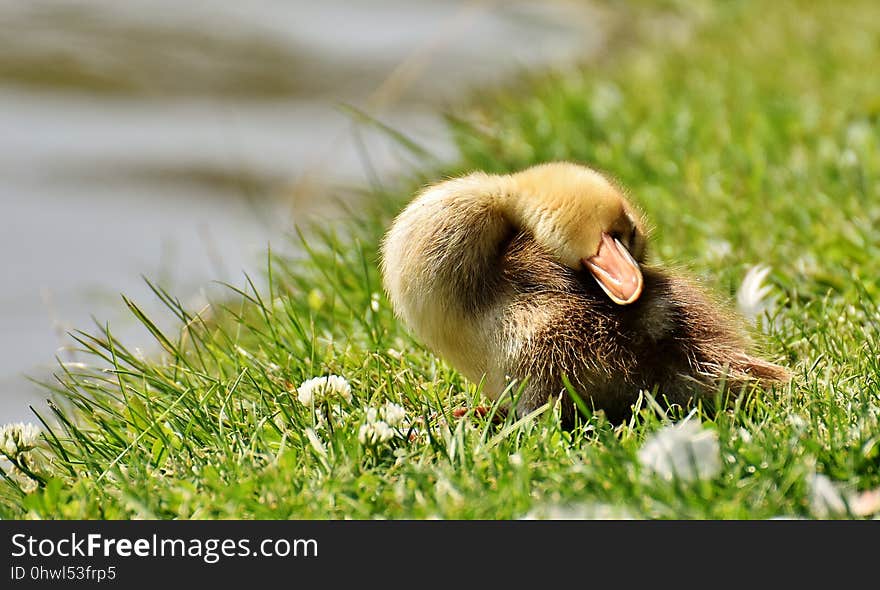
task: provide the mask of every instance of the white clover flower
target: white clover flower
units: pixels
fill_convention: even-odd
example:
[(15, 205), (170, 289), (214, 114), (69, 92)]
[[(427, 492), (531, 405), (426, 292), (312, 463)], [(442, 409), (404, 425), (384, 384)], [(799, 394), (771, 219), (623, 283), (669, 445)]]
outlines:
[(770, 267), (763, 265), (755, 265), (748, 270), (737, 293), (737, 302), (739, 309), (744, 316), (753, 322), (767, 310), (771, 308), (776, 296), (771, 297), (772, 287), (763, 283), (770, 271)]
[(698, 479), (711, 479), (721, 471), (720, 448), (716, 432), (704, 429), (696, 422), (685, 421), (665, 428), (651, 435), (638, 452), (638, 458), (644, 470), (668, 481), (676, 479), (691, 481)]
[(394, 427), (400, 426), (403, 422), (406, 416), (406, 410), (401, 406), (389, 401), (378, 411), (383, 421), (385, 421), (389, 426)]
[(358, 433), (358, 439), (361, 444), (368, 445), (375, 445), (389, 441), (394, 437), (395, 433), (393, 429), (384, 421), (378, 420), (379, 421), (367, 422), (361, 426)]
[(17, 483), (20, 489), (26, 493), (31, 493), (37, 489), (38, 482), (18, 467), (26, 464), (31, 470), (42, 462), (42, 457), (36, 449), (40, 433), (39, 428), (32, 423), (10, 423), (0, 427), (0, 455), (5, 455), (2, 461), (6, 474)]
[(297, 390), (298, 394), (297, 398), (302, 404), (307, 405), (317, 404), (333, 395), (337, 395), (347, 401), (351, 401), (352, 397), (351, 389), (350, 385), (345, 378), (337, 375), (331, 375), (324, 377), (316, 377), (303, 382)]
[(40, 431), (38, 427), (31, 423), (11, 423), (0, 427), (0, 450), (10, 457), (14, 457), (20, 453), (33, 449), (36, 445), (39, 437)]
[(401, 406), (389, 401), (380, 408), (368, 407), (365, 414), (365, 423), (359, 428), (358, 439), (363, 445), (376, 445), (392, 439), (396, 434), (394, 428), (401, 426), (406, 416), (405, 409)]
[(720, 261), (729, 257), (733, 252), (733, 248), (730, 242), (722, 239), (710, 239), (706, 245), (706, 251), (711, 259), (715, 261)]
[(828, 477), (822, 474), (813, 473), (807, 477), (808, 497), (811, 513), (816, 517), (822, 519), (832, 516), (845, 514), (847, 511), (847, 507), (843, 497), (834, 484)]
[(26, 494), (30, 494), (37, 490), (39, 486), (38, 482), (19, 469), (14, 465), (9, 465), (11, 466), (5, 467), (7, 476), (16, 483), (21, 490)]

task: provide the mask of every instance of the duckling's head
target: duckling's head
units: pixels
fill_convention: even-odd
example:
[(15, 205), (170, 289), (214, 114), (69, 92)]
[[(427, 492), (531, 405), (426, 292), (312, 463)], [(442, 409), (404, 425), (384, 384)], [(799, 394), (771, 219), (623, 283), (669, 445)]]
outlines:
[(517, 224), (532, 231), (536, 240), (551, 252), (559, 262), (576, 271), (588, 270), (612, 301), (620, 305), (630, 304), (638, 299), (644, 286), (640, 265), (644, 261), (647, 235), (646, 225), (641, 213), (610, 180), (597, 171), (577, 164), (560, 162), (540, 165), (509, 176), (509, 192), (517, 195), (514, 217)]

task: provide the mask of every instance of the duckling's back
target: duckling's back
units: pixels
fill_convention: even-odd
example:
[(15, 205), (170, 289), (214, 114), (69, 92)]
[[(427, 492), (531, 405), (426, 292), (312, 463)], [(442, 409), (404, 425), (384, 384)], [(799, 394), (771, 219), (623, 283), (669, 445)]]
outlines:
[(500, 363), (506, 380), (525, 381), (517, 406), (521, 414), (561, 395), (563, 421), (569, 426), (574, 422), (575, 406), (564, 387), (564, 375), (589, 407), (602, 410), (614, 421), (627, 417), (641, 390), (654, 391), (669, 403), (683, 405), (695, 398), (712, 398), (724, 380), (735, 393), (757, 379), (766, 383), (788, 381), (787, 370), (750, 356), (748, 338), (737, 328), (735, 319), (690, 281), (657, 268), (643, 267), (645, 285), (641, 299), (624, 307), (611, 302), (591, 277), (556, 263), (529, 234), (519, 233), (501, 251), (502, 287), (499, 297), (503, 304), (499, 348), (504, 353)]

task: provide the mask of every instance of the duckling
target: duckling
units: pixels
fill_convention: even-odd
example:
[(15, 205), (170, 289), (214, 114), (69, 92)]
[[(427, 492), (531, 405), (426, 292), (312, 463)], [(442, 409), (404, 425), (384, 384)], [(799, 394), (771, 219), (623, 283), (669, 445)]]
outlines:
[(483, 394), (495, 400), (515, 381), (518, 385), (517, 414), (523, 415), (552, 400), (560, 399), (562, 422), (568, 429), (574, 425), (578, 406), (566, 393), (566, 377), (582, 400), (614, 421), (626, 420), (641, 391), (656, 389), (667, 403), (684, 405), (699, 399), (711, 400), (724, 382), (734, 394), (754, 383), (769, 386), (789, 381), (789, 370), (751, 355), (748, 338), (733, 315), (690, 280), (646, 263), (646, 220), (613, 180), (593, 169), (575, 163), (557, 162), (539, 165), (511, 175), (472, 174), (440, 182), (417, 195), (394, 220), (381, 245), (381, 268), (384, 287), (395, 311), (416, 337), (473, 382), (483, 382)]

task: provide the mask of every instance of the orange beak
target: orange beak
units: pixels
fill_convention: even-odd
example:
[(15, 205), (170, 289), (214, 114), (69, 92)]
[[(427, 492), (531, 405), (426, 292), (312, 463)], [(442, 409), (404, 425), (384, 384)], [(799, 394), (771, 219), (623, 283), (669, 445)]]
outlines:
[(603, 232), (597, 255), (583, 259), (583, 263), (612, 301), (619, 305), (631, 304), (639, 298), (643, 287), (643, 277), (638, 264), (628, 251), (618, 240)]

